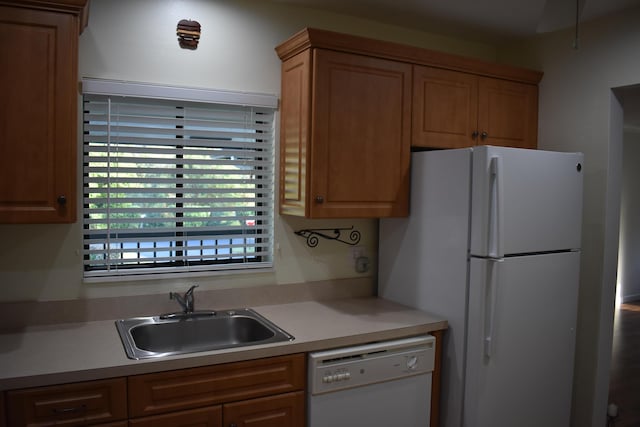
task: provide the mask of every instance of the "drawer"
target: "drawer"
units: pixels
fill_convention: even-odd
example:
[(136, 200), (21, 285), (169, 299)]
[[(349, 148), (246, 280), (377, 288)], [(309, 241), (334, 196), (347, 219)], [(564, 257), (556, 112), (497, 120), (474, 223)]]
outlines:
[(128, 378), (129, 417), (137, 417), (219, 404), (241, 400), (301, 390), (305, 388), (305, 358), (303, 354), (296, 354), (249, 361), (134, 376)]
[(111, 423), (101, 424), (92, 425), (92, 427), (129, 427), (129, 425), (128, 421), (124, 420), (126, 421), (119, 421)]
[(53, 425), (80, 426), (106, 423), (112, 421), (123, 420), (127, 419), (126, 382), (124, 378), (112, 379), (9, 391), (6, 396), (8, 425), (13, 427)]
[(228, 426), (250, 426), (254, 427), (271, 426), (305, 426), (305, 405), (304, 392), (300, 391), (280, 395), (263, 397), (224, 405), (224, 423)]
[(217, 406), (181, 411), (175, 413), (156, 415), (135, 419), (129, 420), (129, 427), (191, 427), (195, 426), (210, 427), (222, 427), (222, 407), (218, 404)]

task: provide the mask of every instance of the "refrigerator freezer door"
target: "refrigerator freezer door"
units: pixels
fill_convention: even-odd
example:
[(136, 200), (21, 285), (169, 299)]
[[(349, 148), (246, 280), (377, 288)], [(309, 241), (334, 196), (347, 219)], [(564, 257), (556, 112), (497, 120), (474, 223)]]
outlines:
[(460, 427), (463, 395), (465, 338), (466, 333), (468, 252), (471, 154), (470, 149), (430, 152), (417, 152), (412, 155), (412, 175), (410, 216), (406, 218), (389, 218), (380, 220), (378, 292), (380, 297), (424, 310), (447, 319), (449, 327), (444, 337), (444, 344), (441, 399), (448, 406), (441, 413), (441, 427)]
[(468, 349), (466, 367), (467, 382), (464, 403), (464, 427), (565, 427), (569, 425), (571, 403), (580, 256), (579, 252), (558, 253), (507, 258), (500, 261), (474, 258), (470, 261), (469, 315), (468, 324)]
[(583, 155), (579, 153), (566, 153), (498, 147), (483, 146), (474, 148), (473, 157), (473, 173), (471, 219), (471, 242), (470, 247), (472, 255), (499, 258), (507, 254), (522, 254), (580, 248), (582, 213), (582, 172)]

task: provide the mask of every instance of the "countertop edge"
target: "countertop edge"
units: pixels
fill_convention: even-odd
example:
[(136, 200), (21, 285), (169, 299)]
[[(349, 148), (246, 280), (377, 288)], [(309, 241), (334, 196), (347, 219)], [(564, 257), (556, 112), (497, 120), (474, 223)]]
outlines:
[[(129, 376), (157, 372), (236, 362), (298, 353), (302, 353), (420, 335), (448, 328), (447, 321), (414, 309), (376, 298), (350, 298), (333, 302), (306, 302), (260, 307), (256, 310), (296, 337), (293, 341), (272, 344), (251, 346), (153, 359), (137, 360), (126, 359), (122, 348), (116, 349), (113, 364), (104, 363), (100, 366), (71, 369), (61, 369), (31, 374), (21, 374), (18, 368), (16, 374), (0, 371), (0, 391)], [(333, 315), (342, 332), (334, 333), (321, 330), (315, 334), (303, 332), (305, 327), (296, 327), (301, 313), (305, 313), (307, 324), (321, 323), (324, 316)], [(98, 321), (79, 326), (79, 328), (105, 330), (110, 334), (107, 341), (113, 342), (117, 334), (115, 326), (109, 329), (110, 321)], [(7, 364), (7, 356), (0, 353), (0, 362)], [(17, 350), (16, 358), (21, 354)], [(117, 340), (121, 348), (118, 335)]]

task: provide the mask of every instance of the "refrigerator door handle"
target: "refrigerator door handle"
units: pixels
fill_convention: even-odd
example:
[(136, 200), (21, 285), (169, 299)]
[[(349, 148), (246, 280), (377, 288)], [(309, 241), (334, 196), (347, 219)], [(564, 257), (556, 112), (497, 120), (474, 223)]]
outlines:
[(491, 358), (493, 354), (493, 337), (497, 299), (498, 288), (499, 284), (498, 275), (498, 269), (499, 263), (503, 262), (503, 259), (488, 259), (490, 267), (486, 283), (487, 283), (485, 291), (485, 307), (484, 350), (484, 354), (487, 359)]
[(503, 185), (502, 158), (494, 155), (490, 160), (490, 181), (489, 228), (488, 248), (487, 253), (490, 258), (501, 258), (504, 256), (503, 249), (503, 227), (504, 209), (503, 196), (504, 190)]

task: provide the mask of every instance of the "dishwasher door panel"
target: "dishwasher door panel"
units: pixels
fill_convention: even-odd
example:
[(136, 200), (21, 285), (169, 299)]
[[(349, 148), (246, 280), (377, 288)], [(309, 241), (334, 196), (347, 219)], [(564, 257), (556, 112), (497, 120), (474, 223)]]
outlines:
[(430, 372), (425, 374), (417, 375), (319, 395), (309, 395), (308, 415), (309, 419), (308, 427), (355, 427), (359, 426), (376, 427), (400, 426), (405, 427), (428, 427), (430, 423), (431, 390), (432, 375)]

